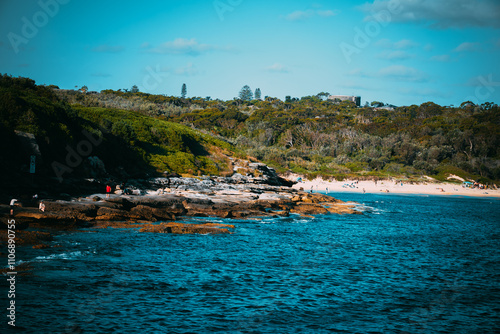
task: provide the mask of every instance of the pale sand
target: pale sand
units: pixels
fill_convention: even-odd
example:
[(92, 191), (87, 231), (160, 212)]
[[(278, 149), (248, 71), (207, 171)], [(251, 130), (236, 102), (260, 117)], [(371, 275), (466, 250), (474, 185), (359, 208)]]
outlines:
[[(433, 182), (416, 183), (412, 184), (406, 183), (401, 184), (391, 180), (373, 181), (358, 181), (357, 184), (355, 180), (333, 181), (326, 181), (320, 178), (317, 178), (311, 181), (305, 180), (294, 185), (293, 188), (298, 189), (302, 187), (305, 191), (309, 192), (312, 186), (313, 192), (326, 192), (328, 187), (328, 192), (339, 192), (376, 193), (411, 194), (447, 195), (490, 197), (496, 197), (500, 198), (500, 190), (486, 189), (487, 190), (464, 188), (460, 184)], [(289, 175), (287, 178), (296, 182), (298, 175)], [(350, 185), (354, 183), (354, 188), (343, 185)]]

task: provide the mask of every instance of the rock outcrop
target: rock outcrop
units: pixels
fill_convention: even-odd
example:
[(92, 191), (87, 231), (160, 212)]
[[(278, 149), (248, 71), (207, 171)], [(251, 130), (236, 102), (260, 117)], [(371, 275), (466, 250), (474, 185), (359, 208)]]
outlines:
[[(132, 223), (140, 221), (155, 222), (175, 221), (181, 217), (205, 217), (240, 218), (287, 216), (294, 214), (311, 217), (320, 214), (355, 214), (359, 212), (354, 209), (354, 204), (345, 203), (332, 197), (316, 193), (308, 193), (287, 187), (263, 184), (226, 182), (228, 178), (176, 178), (150, 180), (153, 190), (140, 190), (147, 195), (113, 195), (107, 200), (101, 193), (70, 200), (45, 200), (46, 211), (42, 212), (34, 208), (18, 208), (14, 217), (19, 226), (53, 228), (58, 230), (94, 226), (101, 226), (110, 222)], [(141, 231), (168, 233), (227, 233), (206, 224), (202, 226), (170, 222), (141, 227)], [(2, 211), (5, 216), (8, 211), (6, 206)]]

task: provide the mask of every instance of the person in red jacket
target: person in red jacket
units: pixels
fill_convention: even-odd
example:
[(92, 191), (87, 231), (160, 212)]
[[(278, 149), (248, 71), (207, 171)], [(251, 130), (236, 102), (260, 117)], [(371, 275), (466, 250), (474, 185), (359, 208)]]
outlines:
[(111, 188), (110, 185), (107, 185), (106, 188), (106, 198), (109, 198), (111, 192)]

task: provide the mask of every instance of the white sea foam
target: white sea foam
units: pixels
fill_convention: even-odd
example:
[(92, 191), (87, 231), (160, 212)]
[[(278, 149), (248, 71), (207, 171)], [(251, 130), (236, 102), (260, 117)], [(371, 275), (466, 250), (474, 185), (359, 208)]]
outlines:
[(66, 260), (70, 260), (89, 255), (93, 253), (95, 254), (95, 251), (83, 251), (85, 252), (79, 251), (75, 251), (73, 252), (69, 252), (57, 254), (53, 254), (45, 256), (39, 256), (34, 259), (34, 261), (44, 261), (60, 259)]

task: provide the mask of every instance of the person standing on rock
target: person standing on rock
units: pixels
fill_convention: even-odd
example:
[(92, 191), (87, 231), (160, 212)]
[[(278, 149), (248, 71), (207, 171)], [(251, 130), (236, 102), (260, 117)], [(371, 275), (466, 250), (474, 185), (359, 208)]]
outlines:
[(14, 210), (15, 204), (18, 200), (16, 199), (12, 199), (10, 202), (10, 215), (13, 216), (14, 214)]
[(106, 198), (109, 198), (110, 197), (111, 189), (110, 185), (108, 185), (110, 184), (106, 185)]

